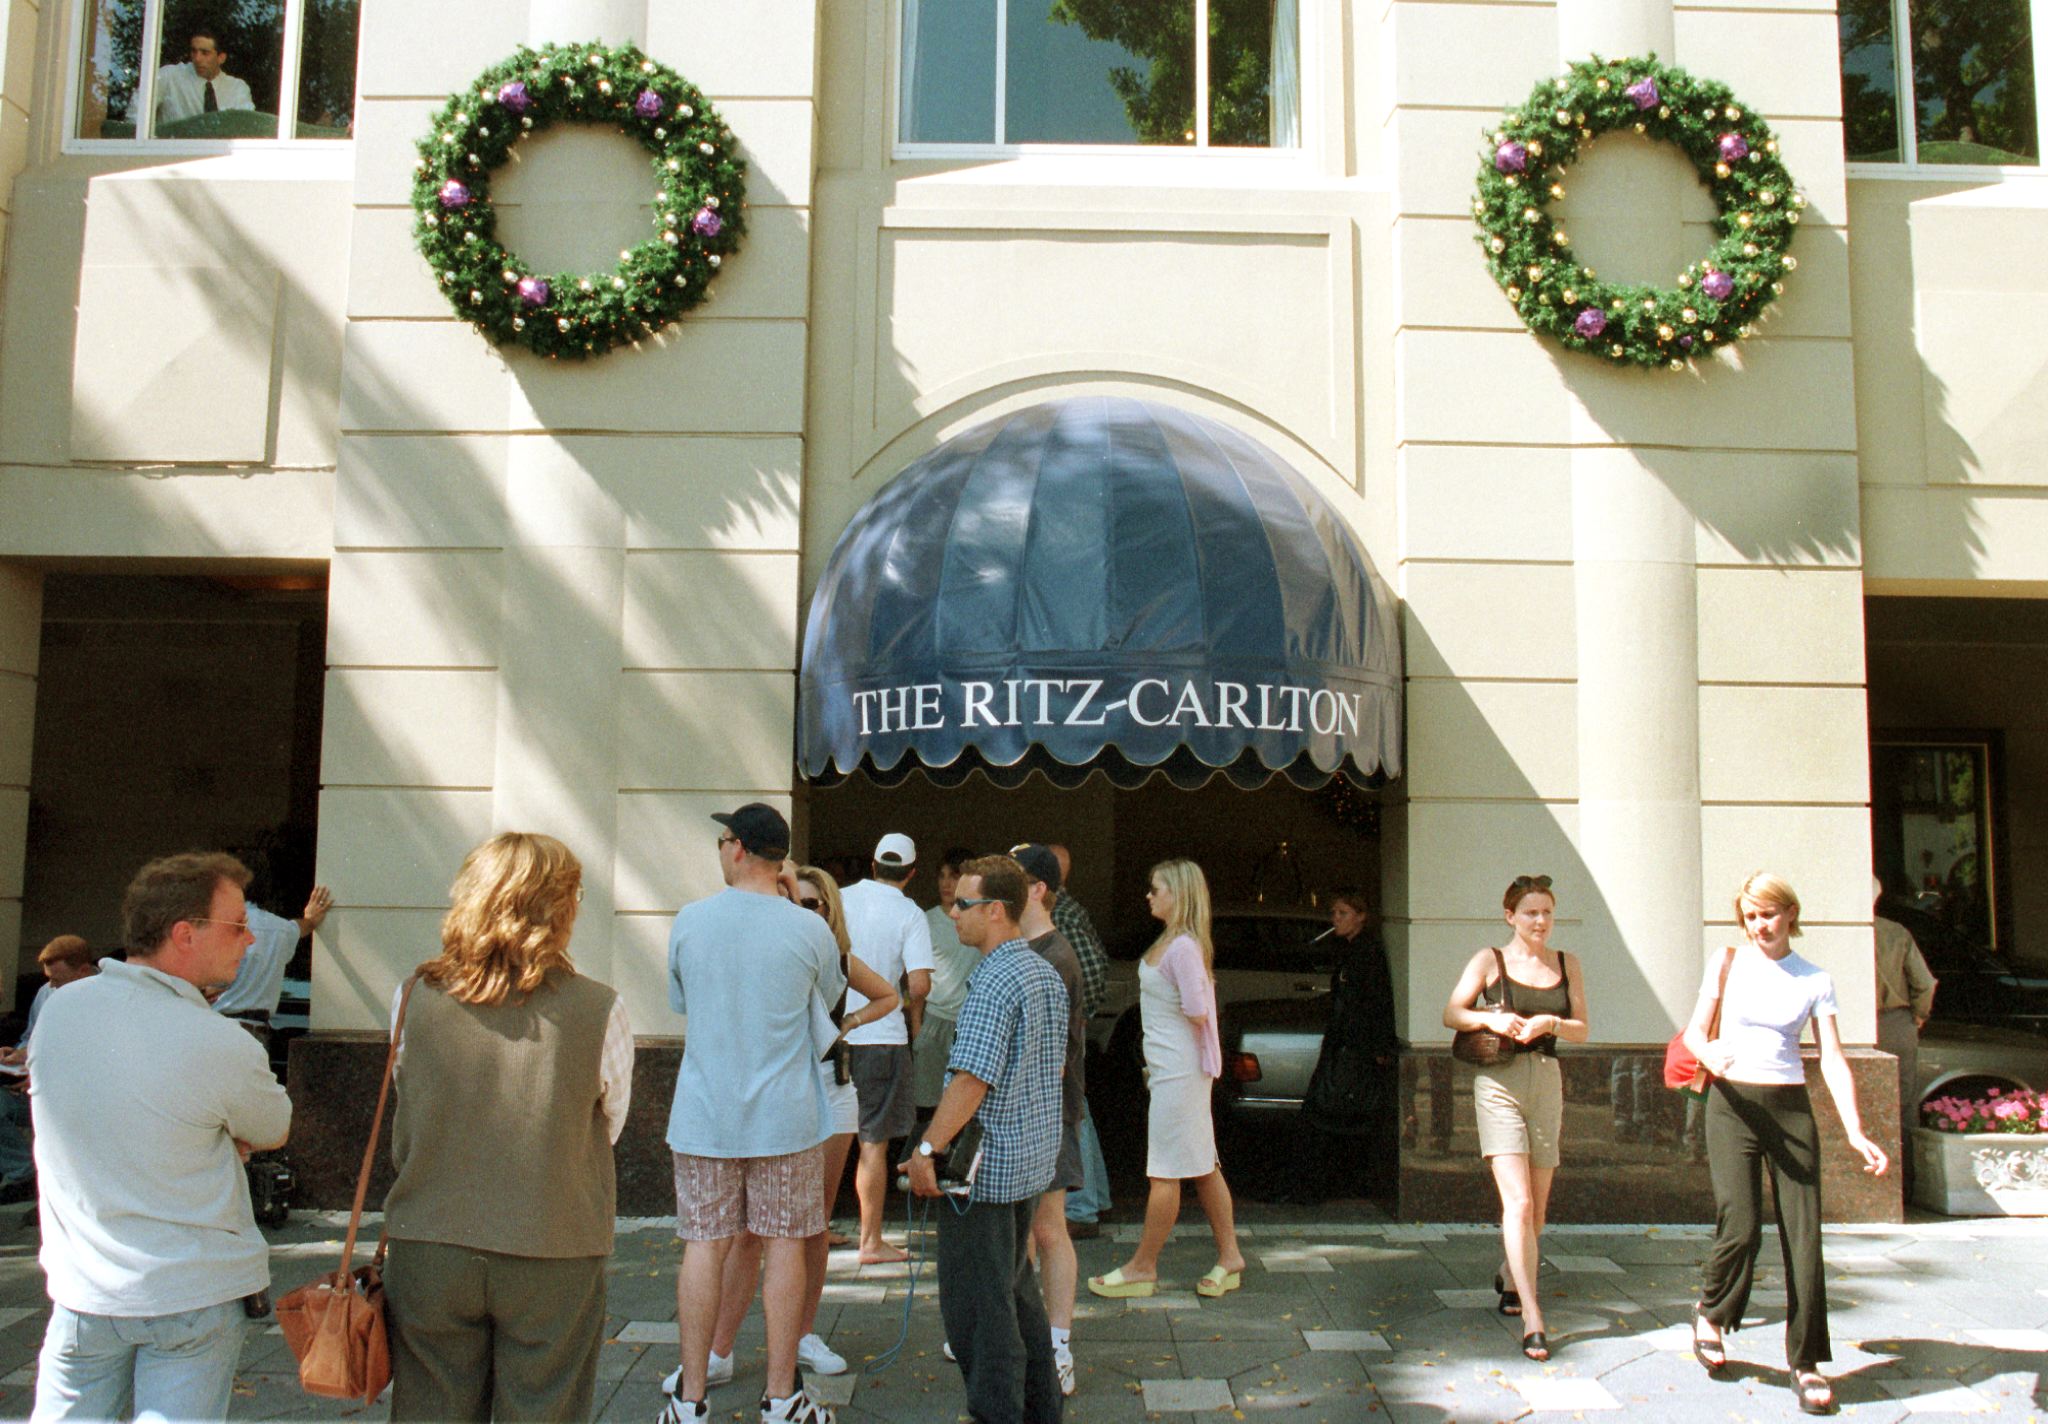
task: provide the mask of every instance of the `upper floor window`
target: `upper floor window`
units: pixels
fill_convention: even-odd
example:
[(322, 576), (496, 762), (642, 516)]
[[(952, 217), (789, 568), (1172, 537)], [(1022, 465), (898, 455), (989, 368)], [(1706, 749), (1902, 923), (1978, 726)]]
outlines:
[(1846, 148), (1849, 162), (1959, 165), (2034, 165), (2040, 162), (2039, 102), (2031, 20), (2032, 0), (1840, 0), (1839, 15)]
[(77, 44), (76, 138), (88, 140), (346, 139), (352, 134), (359, 0), (83, 0)]
[(907, 0), (903, 0), (898, 139), (904, 145), (1087, 144), (1249, 149), (1297, 147), (1300, 127), (1299, 0)]

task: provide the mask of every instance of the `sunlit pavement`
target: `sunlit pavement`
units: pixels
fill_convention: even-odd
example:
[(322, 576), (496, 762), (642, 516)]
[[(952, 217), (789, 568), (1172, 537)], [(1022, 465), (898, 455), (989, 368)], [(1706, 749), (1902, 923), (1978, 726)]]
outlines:
[[(1547, 1235), (1543, 1295), (1554, 1358), (1541, 1366), (1518, 1355), (1519, 1322), (1495, 1314), (1496, 1235), (1478, 1227), (1397, 1225), (1358, 1211), (1245, 1208), (1243, 1289), (1215, 1301), (1196, 1297), (1192, 1283), (1212, 1261), (1207, 1231), (1191, 1208), (1163, 1262), (1163, 1290), (1151, 1300), (1110, 1303), (1082, 1293), (1073, 1335), (1080, 1387), (1067, 1406), (1070, 1420), (1134, 1420), (1219, 1411), (1305, 1421), (1563, 1418), (1618, 1411), (1618, 1417), (1728, 1421), (1800, 1417), (1784, 1377), (1782, 1284), (1774, 1239), (1767, 1240), (1753, 1326), (1730, 1338), (1731, 1367), (1711, 1382), (1690, 1355), (1687, 1320), (1708, 1233), (1703, 1227), (1567, 1227)], [(2048, 1223), (1932, 1220), (1900, 1227), (1830, 1229), (1826, 1242), (1836, 1359), (1830, 1368), (1846, 1418), (1954, 1415), (2023, 1419), (2048, 1412)], [(903, 1266), (859, 1268), (851, 1252), (836, 1252), (819, 1329), (853, 1369), (811, 1385), (849, 1420), (952, 1422), (965, 1417), (956, 1369), (942, 1359), (935, 1286)], [(660, 1407), (659, 1380), (675, 1365), (674, 1245), (665, 1219), (622, 1219), (610, 1282), (610, 1326), (596, 1402), (599, 1418), (651, 1420)], [(28, 1208), (0, 1208), (0, 1418), (26, 1418), (46, 1311)], [(251, 1331), (231, 1418), (385, 1418), (385, 1404), (352, 1407), (301, 1393), (283, 1339), (268, 1325)], [(300, 1213), (271, 1239), (277, 1293), (336, 1264), (343, 1217)], [(735, 1381), (713, 1392), (713, 1418), (751, 1418), (763, 1384), (759, 1312), (741, 1332)], [(1084, 1278), (1120, 1263), (1137, 1228), (1121, 1224), (1078, 1246)], [(905, 1332), (908, 1337), (894, 1363), (868, 1373)]]

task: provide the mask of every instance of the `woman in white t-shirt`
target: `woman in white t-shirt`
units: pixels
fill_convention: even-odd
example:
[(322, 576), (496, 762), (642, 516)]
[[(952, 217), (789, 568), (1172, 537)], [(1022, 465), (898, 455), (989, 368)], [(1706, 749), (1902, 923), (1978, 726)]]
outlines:
[[(1744, 880), (1734, 904), (1749, 943), (1714, 956), (1683, 1038), (1711, 1077), (1704, 1132), (1717, 1207), (1717, 1235), (1707, 1261), (1694, 1323), (1694, 1354), (1711, 1375), (1727, 1363), (1723, 1334), (1737, 1329), (1749, 1299), (1762, 1235), (1761, 1176), (1767, 1166), (1772, 1176), (1787, 1285), (1786, 1351), (1791, 1384), (1802, 1412), (1822, 1415), (1835, 1409), (1833, 1391), (1816, 1366), (1831, 1359), (1821, 1242), (1820, 1149), (1800, 1051), (1800, 1036), (1810, 1019), (1818, 1042), (1821, 1072), (1849, 1140), (1871, 1173), (1882, 1174), (1889, 1165), (1884, 1151), (1863, 1133), (1852, 1078), (1837, 1027), (1838, 1008), (1830, 975), (1791, 951), (1791, 940), (1800, 934), (1798, 897), (1784, 879), (1760, 870)], [(1708, 1037), (1718, 999), (1721, 1011), (1714, 1038)]]

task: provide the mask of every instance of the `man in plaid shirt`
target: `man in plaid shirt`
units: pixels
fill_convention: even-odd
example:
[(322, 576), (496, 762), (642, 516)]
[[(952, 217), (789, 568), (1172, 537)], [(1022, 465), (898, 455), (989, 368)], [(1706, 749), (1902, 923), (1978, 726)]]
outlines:
[(1041, 1293), (1027, 1250), (1038, 1199), (1054, 1178), (1061, 1133), (1061, 1083), (1070, 1014), (1066, 989), (1052, 965), (1031, 950), (1018, 925), (1027, 896), (1026, 872), (1009, 856), (980, 857), (961, 869), (953, 911), (961, 940), (984, 956), (969, 981), (948, 1063), (951, 1076), (925, 1135), (905, 1164), (913, 1193), (927, 1197), (941, 1195), (934, 1163), (973, 1119), (984, 1133), (966, 1203), (953, 1199), (938, 1210), (938, 1278), (942, 1319), (965, 1378), (970, 1416), (990, 1424), (1057, 1424), (1064, 1410)]

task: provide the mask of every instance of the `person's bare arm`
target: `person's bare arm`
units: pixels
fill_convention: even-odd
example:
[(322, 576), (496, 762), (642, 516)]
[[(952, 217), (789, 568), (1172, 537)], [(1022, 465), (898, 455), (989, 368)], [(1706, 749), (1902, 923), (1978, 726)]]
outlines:
[(908, 1176), (912, 1192), (917, 1196), (934, 1197), (941, 1195), (937, 1182), (934, 1158), (945, 1150), (976, 1113), (989, 1090), (989, 1084), (968, 1072), (956, 1071), (949, 1081), (922, 1140), (932, 1143), (935, 1157), (928, 1157), (913, 1149), (901, 1167)]
[(1889, 1164), (1887, 1155), (1879, 1145), (1865, 1135), (1862, 1129), (1852, 1072), (1844, 1054), (1836, 1016), (1815, 1016), (1813, 1022), (1819, 1046), (1821, 1072), (1851, 1145), (1863, 1158), (1866, 1172), (1882, 1176)]
[(852, 1030), (885, 1017), (898, 1006), (899, 996), (896, 990), (856, 956), (849, 955), (847, 959), (847, 976), (850, 987), (863, 995), (869, 1002), (860, 1009), (846, 1016), (841, 1025), (842, 1032)]
[(1444, 1026), (1455, 1031), (1489, 1029), (1510, 1037), (1520, 1037), (1527, 1021), (1521, 1016), (1502, 1009), (1480, 1009), (1475, 1006), (1486, 985), (1488, 968), (1493, 960), (1491, 950), (1481, 950), (1474, 954), (1451, 993), (1442, 1017)]

